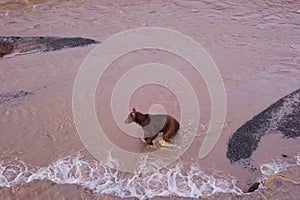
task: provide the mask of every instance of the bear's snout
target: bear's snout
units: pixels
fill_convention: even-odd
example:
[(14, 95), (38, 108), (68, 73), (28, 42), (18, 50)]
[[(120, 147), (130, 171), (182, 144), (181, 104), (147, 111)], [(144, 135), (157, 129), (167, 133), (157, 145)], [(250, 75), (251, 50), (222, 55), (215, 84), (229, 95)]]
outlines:
[(129, 116), (124, 122), (125, 124), (129, 124), (129, 123), (133, 122), (133, 121)]

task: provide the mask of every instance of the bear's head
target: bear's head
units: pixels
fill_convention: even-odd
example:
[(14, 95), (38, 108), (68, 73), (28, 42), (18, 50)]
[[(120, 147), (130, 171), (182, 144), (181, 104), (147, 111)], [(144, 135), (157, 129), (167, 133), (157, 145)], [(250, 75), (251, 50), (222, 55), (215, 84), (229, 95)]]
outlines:
[(135, 108), (133, 108), (131, 113), (130, 111), (130, 113), (125, 121), (126, 124), (133, 123), (131, 122), (136, 122), (137, 120), (137, 112)]
[(133, 108), (131, 113), (130, 113), (125, 121), (126, 124), (128, 124), (132, 122), (134, 122), (138, 124), (143, 127), (150, 123), (151, 120), (150, 119), (149, 114), (144, 114), (140, 112), (139, 112), (135, 110), (137, 109)]

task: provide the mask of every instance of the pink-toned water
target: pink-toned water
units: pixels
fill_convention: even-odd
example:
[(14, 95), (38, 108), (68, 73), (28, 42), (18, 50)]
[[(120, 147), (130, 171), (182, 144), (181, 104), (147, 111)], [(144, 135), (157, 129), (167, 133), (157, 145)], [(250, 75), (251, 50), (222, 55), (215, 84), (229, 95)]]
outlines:
[[(240, 1), (138, 1), (74, 1), (22, 1), (16, 2), (0, 1), (0, 36), (62, 36), (71, 37), (78, 36), (102, 41), (114, 34), (132, 28), (153, 26), (173, 29), (181, 32), (193, 38), (203, 46), (213, 58), (223, 76), (227, 97), (227, 110), (225, 126), (218, 142), (210, 154), (203, 159), (194, 161), (196, 157), (210, 118), (210, 98), (204, 81), (185, 60), (166, 52), (147, 50), (129, 53), (113, 63), (100, 82), (96, 94), (96, 107), (98, 119), (114, 143), (127, 150), (135, 152), (142, 152), (147, 150), (139, 140), (125, 135), (120, 131), (113, 121), (109, 103), (113, 87), (120, 76), (133, 67), (144, 63), (157, 62), (171, 66), (188, 78), (195, 88), (201, 111), (200, 127), (193, 143), (181, 161), (187, 166), (180, 169), (170, 165), (169, 172), (178, 175), (178, 187), (174, 189), (163, 181), (173, 176), (160, 173), (153, 179), (160, 180), (160, 187), (177, 198), (186, 197), (194, 197), (198, 194), (207, 195), (214, 193), (210, 187), (222, 188), (222, 184), (214, 183), (206, 187), (200, 187), (214, 178), (220, 182), (229, 181), (223, 193), (211, 198), (226, 198), (232, 192), (238, 193), (246, 190), (253, 183), (264, 179), (265, 175), (259, 170), (254, 173), (238, 165), (231, 165), (226, 157), (227, 142), (232, 133), (245, 122), (280, 98), (299, 88), (300, 72), (300, 33), (300, 4), (296, 1), (256, 1), (247, 3)], [(151, 175), (143, 178), (124, 176), (119, 180), (130, 181), (136, 184), (131, 188), (141, 187), (141, 192), (135, 195), (119, 190), (123, 186), (105, 166), (95, 163), (81, 142), (74, 125), (72, 113), (72, 92), (76, 74), (83, 60), (95, 46), (53, 52), (22, 55), (0, 59), (0, 93), (23, 90), (35, 91), (33, 95), (24, 99), (19, 105), (7, 105), (0, 107), (0, 131), (1, 135), (0, 156), (2, 174), (0, 187), (8, 187), (0, 190), (1, 199), (19, 199), (88, 198), (104, 198), (105, 194), (114, 196), (109, 198), (155, 196)], [(253, 156), (254, 164), (257, 169), (275, 159), (281, 159), (282, 165), (291, 165), (300, 151), (299, 139), (284, 140), (277, 135), (269, 135), (262, 140)], [(179, 105), (173, 94), (163, 87), (146, 86), (139, 89), (133, 94), (130, 105), (146, 113), (152, 104), (162, 104), (170, 114), (180, 119)], [(264, 193), (255, 193), (252, 197), (242, 194), (243, 198), (257, 198), (263, 195), (271, 199), (283, 198), (281, 191), (284, 191), (284, 198), (297, 199), (297, 182), (299, 178), (299, 166), (289, 168), (280, 175), (273, 175), (265, 185), (266, 189)], [(116, 184), (100, 187), (104, 181), (115, 180)], [(46, 181), (37, 181), (32, 179), (42, 179), (51, 180), (59, 185), (54, 185)], [(194, 187), (186, 187), (189, 179), (195, 183)], [(74, 171), (85, 175), (68, 176)], [(189, 169), (193, 163), (197, 167), (195, 171)], [(288, 154), (289, 158), (281, 158), (281, 154)], [(94, 195), (84, 188), (93, 189)], [(79, 153), (86, 156), (78, 160)], [(165, 196), (161, 190), (157, 196)], [(230, 185), (232, 180), (236, 180), (235, 185)], [(191, 173), (196, 177), (189, 177), (187, 173)], [(91, 176), (84, 174), (93, 171)], [(3, 181), (3, 177), (10, 181)]]

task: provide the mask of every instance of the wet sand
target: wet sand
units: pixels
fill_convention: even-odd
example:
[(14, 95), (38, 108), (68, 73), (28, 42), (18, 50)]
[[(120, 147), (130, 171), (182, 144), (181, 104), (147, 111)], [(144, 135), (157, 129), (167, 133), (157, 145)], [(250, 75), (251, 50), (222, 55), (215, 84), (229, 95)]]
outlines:
[[(192, 37), (205, 47), (216, 63), (223, 77), (227, 95), (227, 106), (226, 125), (217, 144), (211, 153), (204, 159), (197, 161), (203, 171), (209, 174), (215, 171), (221, 171), (223, 175), (236, 177), (238, 187), (245, 191), (255, 182), (264, 179), (259, 169), (261, 164), (270, 162), (274, 159), (288, 160), (299, 153), (299, 139), (283, 139), (277, 135), (264, 137), (253, 154), (255, 173), (237, 164), (231, 164), (226, 156), (227, 142), (234, 132), (246, 122), (282, 97), (298, 89), (300, 77), (299, 68), (300, 61), (299, 30), (299, 2), (268, 2), (258, 1), (254, 3), (213, 1), (209, 2), (185, 1), (141, 1), (137, 3), (110, 1), (97, 2), (93, 1), (60, 2), (26, 1), (19, 3), (1, 3), (0, 20), (0, 36), (24, 36), (28, 37), (41, 36), (74, 37), (91, 38), (102, 41), (114, 34), (131, 28), (153, 26), (175, 29)], [(67, 50), (23, 55), (0, 59), (0, 95), (22, 91), (32, 92), (32, 94), (17, 102), (0, 104), (0, 115), (1, 151), (0, 160), (5, 163), (22, 161), (31, 165), (45, 167), (59, 159), (71, 155), (75, 155), (80, 151), (88, 155), (77, 134), (72, 117), (72, 92), (74, 80), (79, 66), (94, 46)], [(114, 62), (98, 85), (96, 96), (96, 104), (98, 119), (104, 126), (112, 140), (122, 148), (135, 152), (144, 151), (143, 146), (138, 139), (124, 135), (114, 124), (109, 104), (111, 90), (121, 74), (139, 64), (151, 62), (159, 62), (173, 67), (187, 77), (194, 87), (200, 103), (201, 117), (198, 135), (183, 158), (187, 162), (196, 157), (210, 118), (210, 100), (206, 86), (200, 75), (196, 74), (188, 63), (174, 55), (160, 51), (145, 51), (130, 53)], [(54, 193), (60, 198), (103, 198), (101, 194), (86, 193), (82, 186), (68, 185), (54, 185), (48, 182), (35, 181), (27, 184), (14, 191), (13, 187), (0, 189), (3, 199), (13, 197), (21, 199), (32, 199), (31, 192), (44, 198), (51, 198)], [(284, 198), (297, 199), (297, 182), (300, 168), (296, 166), (268, 179), (264, 185), (266, 189), (250, 195), (243, 195), (241, 199), (262, 198), (277, 199), (281, 197), (284, 190)], [(144, 87), (135, 92), (130, 104), (146, 112), (152, 104), (157, 103), (164, 105), (168, 112), (177, 118), (181, 118), (178, 103), (170, 104), (170, 101), (176, 102), (175, 97), (163, 88), (151, 87)], [(218, 194), (208, 198), (238, 198), (233, 194)], [(289, 158), (282, 158), (281, 154), (287, 154)], [(67, 191), (73, 194), (69, 197)]]

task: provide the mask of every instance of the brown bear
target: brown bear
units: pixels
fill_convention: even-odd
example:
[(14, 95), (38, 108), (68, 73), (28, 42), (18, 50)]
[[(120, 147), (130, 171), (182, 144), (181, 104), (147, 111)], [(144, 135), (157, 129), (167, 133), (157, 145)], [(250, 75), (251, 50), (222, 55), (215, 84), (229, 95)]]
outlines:
[(143, 128), (144, 132), (144, 138), (147, 144), (152, 145), (153, 145), (153, 140), (157, 137), (160, 132), (163, 132), (163, 140), (167, 142), (171, 142), (169, 141), (175, 136), (178, 131), (180, 127), (180, 125), (178, 121), (173, 117), (169, 115), (163, 114), (149, 115), (151, 114), (144, 114), (139, 112), (138, 113), (134, 107), (125, 122), (127, 124), (134, 122), (135, 122)]

